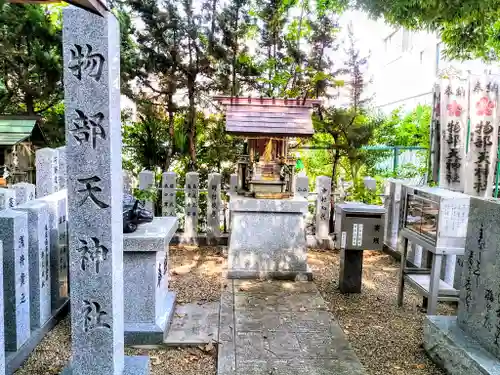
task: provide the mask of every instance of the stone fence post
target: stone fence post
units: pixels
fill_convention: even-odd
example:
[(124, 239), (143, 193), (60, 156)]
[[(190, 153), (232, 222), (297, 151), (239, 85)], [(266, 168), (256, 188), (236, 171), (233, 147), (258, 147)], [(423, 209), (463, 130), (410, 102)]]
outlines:
[(162, 175), (162, 216), (176, 216), (176, 197), (177, 175), (175, 172), (164, 172)]

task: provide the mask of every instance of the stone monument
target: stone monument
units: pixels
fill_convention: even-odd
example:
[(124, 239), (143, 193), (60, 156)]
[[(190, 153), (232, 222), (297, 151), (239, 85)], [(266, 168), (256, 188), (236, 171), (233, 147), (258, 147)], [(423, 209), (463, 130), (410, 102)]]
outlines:
[(424, 348), (433, 360), (452, 375), (476, 375), (493, 374), (498, 375), (500, 371), (500, 286), (499, 282), (500, 266), (498, 251), (498, 243), (500, 243), (500, 202), (479, 198), (471, 197), (464, 260), (464, 264), (461, 280), (460, 300), (458, 310), (458, 316), (427, 316), (424, 322)]
[[(144, 170), (139, 173), (139, 189), (142, 190), (146, 190), (150, 189), (155, 186), (155, 177), (153, 172), (148, 170)], [(149, 211), (154, 213), (154, 204), (152, 201), (146, 200), (145, 205), (145, 209)]]
[(35, 199), (35, 185), (28, 183), (24, 182), (20, 182), (13, 185), (12, 187), (15, 191), (16, 199), (16, 205), (20, 205), (27, 202), (32, 200)]
[(185, 217), (183, 238), (183, 242), (188, 243), (197, 243), (197, 233), (199, 209), (198, 205), (199, 195), (199, 174), (196, 172), (186, 172), (185, 195)]
[(29, 245), (28, 228), (28, 219), (26, 213), (7, 209), (0, 212), (0, 239), (3, 243), (3, 281), (4, 287), (3, 291), (5, 332), (5, 350), (8, 352), (17, 352), (22, 346), (30, 337), (30, 299), (29, 276), (29, 261), (28, 249)]
[(71, 219), (68, 223), (70, 262), (71, 292), (72, 361), (62, 374), (69, 375), (140, 375), (149, 373), (149, 359), (145, 357), (124, 357), (123, 231), (123, 182), (121, 156), (120, 92), (120, 47), (118, 22), (112, 13), (106, 12), (101, 16), (71, 6), (63, 9), (63, 43), (66, 131), (66, 159), (68, 182), (68, 214)]
[(177, 176), (175, 172), (164, 172), (162, 175), (162, 216), (176, 216), (176, 178)]
[(208, 184), (207, 207), (207, 240), (210, 243), (215, 243), (221, 234), (220, 225), (221, 197), (221, 179), (222, 177), (220, 173), (210, 173), (208, 176)]
[(26, 212), (28, 216), (28, 233), (29, 237), (28, 244), (29, 274), (30, 296), (31, 330), (42, 327), (51, 316), (51, 289), (50, 266), (50, 247), (49, 224), (49, 209), (48, 204), (41, 200), (34, 200), (18, 206), (14, 210)]
[(0, 210), (11, 208), (15, 207), (16, 203), (16, 189), (0, 188)]
[(36, 151), (36, 196), (39, 198), (49, 195), (58, 191), (59, 189), (59, 179), (58, 174), (59, 166), (58, 149), (44, 148)]
[(39, 200), (48, 204), (49, 216), (49, 225), (50, 265), (51, 302), (53, 310), (58, 310), (67, 302), (69, 297), (68, 272), (68, 257), (66, 225), (67, 199), (67, 191), (63, 190), (46, 196)]

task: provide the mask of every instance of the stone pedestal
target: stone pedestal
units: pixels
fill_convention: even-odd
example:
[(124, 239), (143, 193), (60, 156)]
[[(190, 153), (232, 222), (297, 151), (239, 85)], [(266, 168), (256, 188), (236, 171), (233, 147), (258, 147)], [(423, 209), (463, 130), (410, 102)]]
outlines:
[(343, 293), (361, 293), (362, 281), (363, 250), (349, 250), (341, 249), (340, 256), (339, 286), (340, 291)]
[(291, 199), (276, 200), (272, 199), (256, 199), (233, 195), (230, 200), (231, 230), (228, 253), (228, 278), (258, 278), (262, 277), (292, 279), (303, 276), (312, 281), (312, 274), (307, 265), (307, 253), (305, 227), (305, 215), (307, 211), (307, 200), (299, 197)]
[(168, 329), (173, 316), (175, 304), (175, 293), (168, 291), (168, 246), (170, 241), (177, 229), (177, 218), (171, 217), (155, 217), (153, 222), (140, 225), (134, 233), (124, 234), (124, 288), (126, 292), (124, 298), (125, 341), (126, 345), (151, 345), (163, 343), (165, 333)]
[(424, 331), (424, 348), (431, 359), (440, 367), (445, 370), (449, 375), (500, 375), (500, 361), (492, 354), (480, 345), (478, 341), (461, 329), (458, 325), (456, 316), (427, 316), (424, 321), (423, 329)]

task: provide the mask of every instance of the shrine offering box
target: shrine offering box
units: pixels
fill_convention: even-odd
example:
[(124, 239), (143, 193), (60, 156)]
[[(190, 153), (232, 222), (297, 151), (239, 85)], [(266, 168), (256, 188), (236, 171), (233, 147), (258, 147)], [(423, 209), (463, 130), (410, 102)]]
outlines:
[(464, 194), (436, 187), (417, 186), (405, 186), (405, 195), (403, 217), (403, 231), (410, 240), (436, 254), (459, 254), (464, 252), (468, 220), (470, 197)]

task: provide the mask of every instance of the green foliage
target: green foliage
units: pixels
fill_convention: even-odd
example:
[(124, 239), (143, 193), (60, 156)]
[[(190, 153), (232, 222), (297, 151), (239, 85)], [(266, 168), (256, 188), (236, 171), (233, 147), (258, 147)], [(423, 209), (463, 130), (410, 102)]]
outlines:
[(137, 199), (141, 201), (150, 201), (155, 202), (159, 200), (160, 196), (159, 197), (159, 192), (155, 187), (151, 187), (151, 188), (143, 190), (141, 190), (137, 188), (133, 190), (133, 196)]
[(375, 18), (382, 17), (391, 24), (417, 30), (433, 30), (439, 32), (446, 46), (445, 54), (450, 58), (463, 59), (480, 58), (498, 60), (500, 51), (500, 42), (498, 37), (500, 29), (500, 0), (468, 0), (457, 2), (453, 0), (397, 0), (389, 2), (385, 0), (355, 0), (355, 5), (368, 12)]
[(381, 126), (376, 129), (372, 144), (391, 146), (404, 146), (408, 147), (415, 146), (430, 148), (430, 128), (432, 109), (429, 105), (418, 105), (415, 109), (408, 113), (403, 113), (401, 107), (395, 110), (381, 122)]
[(0, 92), (0, 113), (10, 113), (14, 114), (23, 113), (31, 115), (44, 113), (62, 100), (62, 40), (61, 36), (60, 7), (51, 7), (36, 5), (12, 4), (2, 4), (0, 8), (0, 59), (0, 79), (3, 88)]

